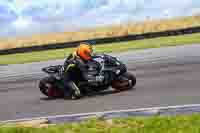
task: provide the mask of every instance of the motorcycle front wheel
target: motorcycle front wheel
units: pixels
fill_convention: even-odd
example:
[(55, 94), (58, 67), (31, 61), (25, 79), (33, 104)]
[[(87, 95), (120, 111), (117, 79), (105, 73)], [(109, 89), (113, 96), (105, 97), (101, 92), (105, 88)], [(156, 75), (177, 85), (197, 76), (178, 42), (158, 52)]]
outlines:
[(132, 73), (128, 72), (127, 72), (123, 74), (122, 74), (119, 79), (113, 81), (112, 84), (112, 88), (113, 88), (117, 91), (122, 91), (132, 89), (136, 84), (136, 78)]

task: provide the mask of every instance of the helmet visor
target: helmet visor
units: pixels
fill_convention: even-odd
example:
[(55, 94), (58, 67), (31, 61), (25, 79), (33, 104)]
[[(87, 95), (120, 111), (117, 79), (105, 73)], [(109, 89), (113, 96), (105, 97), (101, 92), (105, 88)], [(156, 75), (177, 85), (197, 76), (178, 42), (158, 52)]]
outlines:
[(93, 55), (93, 51), (92, 49), (89, 53), (89, 51), (85, 51), (84, 54), (89, 57), (91, 58)]

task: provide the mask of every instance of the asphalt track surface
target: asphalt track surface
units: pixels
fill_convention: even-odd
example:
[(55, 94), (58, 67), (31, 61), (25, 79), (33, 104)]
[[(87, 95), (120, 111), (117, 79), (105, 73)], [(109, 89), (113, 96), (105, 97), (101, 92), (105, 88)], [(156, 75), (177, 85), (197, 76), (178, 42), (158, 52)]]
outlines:
[(113, 93), (110, 91), (90, 96), (77, 101), (59, 99), (53, 100), (49, 100), (41, 94), (38, 88), (38, 80), (46, 75), (39, 70), (43, 67), (50, 65), (61, 64), (63, 60), (45, 62), (33, 63), (21, 65), (10, 65), (0, 66), (0, 120), (5, 120), (18, 119), (30, 117), (37, 117), (53, 115), (58, 115), (80, 113), (96, 112), (123, 109), (127, 109), (142, 108), (160, 106), (168, 106), (188, 104), (199, 104), (200, 102), (200, 45), (194, 45), (190, 46), (183, 46), (143, 50), (135, 52), (132, 51), (115, 55), (125, 62), (131, 72), (136, 74), (137, 80), (137, 84), (134, 89), (118, 93)]

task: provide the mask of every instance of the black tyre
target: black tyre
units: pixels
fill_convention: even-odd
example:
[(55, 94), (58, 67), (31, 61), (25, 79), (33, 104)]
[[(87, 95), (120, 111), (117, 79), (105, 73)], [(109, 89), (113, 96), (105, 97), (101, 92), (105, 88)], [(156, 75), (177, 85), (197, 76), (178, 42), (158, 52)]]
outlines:
[(123, 74), (121, 78), (121, 79), (113, 81), (112, 86), (112, 88), (116, 89), (118, 91), (128, 90), (133, 88), (136, 84), (136, 78), (132, 73), (128, 72), (127, 72)]
[(136, 78), (132, 73), (128, 72), (127, 71), (124, 75), (124, 77), (125, 77), (130, 80), (131, 80), (131, 84), (130, 87), (133, 88), (136, 84)]
[(42, 79), (41, 79), (39, 83), (39, 87), (42, 94), (44, 94), (44, 95), (49, 97), (50, 98), (54, 98), (62, 96), (61, 95), (54, 86), (54, 83), (55, 79), (51, 77), (46, 77)]

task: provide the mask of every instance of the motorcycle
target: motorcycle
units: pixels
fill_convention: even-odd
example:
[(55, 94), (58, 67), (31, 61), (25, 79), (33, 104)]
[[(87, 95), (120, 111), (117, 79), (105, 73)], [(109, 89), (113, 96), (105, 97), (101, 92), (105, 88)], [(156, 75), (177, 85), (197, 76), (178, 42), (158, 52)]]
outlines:
[[(136, 84), (136, 77), (131, 73), (127, 71), (127, 68), (125, 64), (121, 62), (118, 58), (105, 54), (100, 54), (93, 56), (93, 57), (92, 61), (88, 63), (88, 74), (99, 75), (104, 75), (106, 82), (100, 83), (96, 83), (86, 82), (83, 80), (81, 80), (80, 76), (76, 75), (76, 74), (73, 69), (70, 70), (75, 78), (75, 80), (73, 77), (73, 82), (79, 87), (83, 94), (87, 94), (91, 92), (98, 92), (106, 90), (110, 87), (117, 91), (120, 91), (132, 89)], [(42, 94), (46, 95), (47, 97), (52, 98), (63, 97), (63, 93), (62, 91), (64, 87), (64, 81), (62, 77), (64, 69), (64, 65), (57, 65), (53, 66), (50, 66), (42, 68), (42, 71), (48, 74), (49, 75), (45, 77), (40, 80), (39, 85), (40, 90)]]

